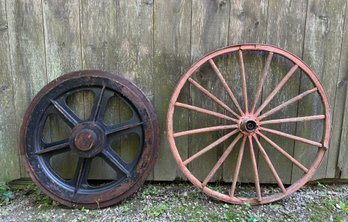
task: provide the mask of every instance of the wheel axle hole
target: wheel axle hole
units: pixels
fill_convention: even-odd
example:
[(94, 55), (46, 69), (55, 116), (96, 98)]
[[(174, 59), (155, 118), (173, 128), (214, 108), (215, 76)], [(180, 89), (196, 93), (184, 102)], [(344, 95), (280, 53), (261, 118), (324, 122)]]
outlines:
[(246, 128), (248, 131), (252, 131), (255, 130), (256, 126), (257, 126), (255, 121), (251, 120), (250, 120), (246, 122)]

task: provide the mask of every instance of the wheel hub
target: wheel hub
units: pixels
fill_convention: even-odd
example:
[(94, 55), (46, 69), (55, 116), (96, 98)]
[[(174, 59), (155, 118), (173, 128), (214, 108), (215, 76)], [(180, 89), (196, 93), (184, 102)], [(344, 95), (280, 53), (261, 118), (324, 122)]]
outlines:
[(95, 122), (85, 122), (77, 125), (73, 130), (70, 139), (70, 147), (82, 157), (88, 158), (96, 155), (101, 152), (104, 148), (106, 139), (105, 135), (105, 131), (102, 126), (99, 126), (99, 124)]
[(242, 132), (247, 133), (251, 133), (255, 132), (258, 127), (257, 120), (251, 117), (245, 117), (241, 119), (239, 126), (239, 128)]

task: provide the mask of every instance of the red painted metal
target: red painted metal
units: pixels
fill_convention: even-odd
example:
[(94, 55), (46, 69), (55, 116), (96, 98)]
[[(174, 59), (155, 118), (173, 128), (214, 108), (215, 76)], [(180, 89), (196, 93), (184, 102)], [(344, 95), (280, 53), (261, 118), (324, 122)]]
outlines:
[[(167, 120), (168, 139), (173, 156), (184, 175), (196, 186), (200, 188), (208, 195), (223, 201), (230, 203), (242, 204), (246, 202), (253, 204), (260, 204), (272, 202), (288, 196), (304, 185), (313, 175), (320, 164), (327, 149), (330, 137), (330, 129), (331, 125), (330, 110), (327, 96), (318, 78), (302, 60), (287, 51), (270, 45), (252, 44), (244, 44), (227, 47), (213, 52), (203, 57), (194, 64), (189, 69), (182, 77), (174, 90), (169, 106)], [(174, 124), (180, 124), (173, 119), (175, 110), (184, 108), (190, 110), (192, 116), (196, 111), (217, 118), (222, 118), (233, 123), (197, 129), (190, 129), (180, 132), (174, 132)], [(230, 191), (227, 194), (210, 189), (207, 185), (224, 162), (238, 141), (242, 141), (238, 155)], [(301, 116), (277, 119), (264, 119), (313, 93), (317, 93), (322, 103), (323, 113), (305, 116)], [(309, 78), (315, 87), (308, 90), (277, 106), (266, 112), (262, 113), (269, 104), (293, 75), (298, 70)], [(263, 131), (274, 135), (317, 147), (318, 152), (310, 167), (305, 166), (266, 136)], [(272, 153), (267, 153), (259, 140), (258, 136), (264, 140), (276, 151), (284, 156), (292, 163), (304, 172), (303, 176), (297, 181), (286, 188), (269, 156)], [(321, 121), (324, 125), (324, 130), (322, 141), (315, 141), (276, 130), (266, 128), (264, 125), (303, 122), (305, 121)], [(190, 136), (194, 134), (205, 133), (223, 130), (227, 133), (183, 161), (180, 154), (180, 149), (176, 143), (176, 137), (183, 136)], [(246, 51), (253, 51), (265, 52), (267, 56), (264, 66), (260, 72), (260, 81), (256, 89), (256, 92), (249, 111), (249, 100), (247, 92), (248, 84), (246, 74), (244, 55)], [(187, 165), (212, 149), (225, 142), (234, 135), (235, 137), (212, 169), (202, 182), (196, 178), (188, 168)], [(240, 104), (225, 78), (215, 63), (220, 56), (236, 53), (239, 66), (243, 103)], [(274, 55), (283, 57), (294, 64), (288, 72), (258, 108), (257, 105), (260, 99), (262, 90), (273, 60)], [(236, 185), (240, 172), (245, 146), (249, 147), (256, 192), (256, 196), (248, 198), (236, 195)], [(208, 63), (223, 86), (220, 90), (224, 90), (232, 101), (236, 109), (229, 106), (221, 99), (217, 97), (208, 89), (203, 87), (198, 80), (192, 79), (198, 70)], [(197, 89), (225, 110), (227, 114), (218, 113), (203, 107), (197, 107), (190, 104), (179, 103), (178, 99), (185, 84), (189, 84)], [(254, 149), (259, 150), (277, 183), (281, 192), (262, 195), (256, 157)], [(253, 141), (258, 145), (254, 148)]]

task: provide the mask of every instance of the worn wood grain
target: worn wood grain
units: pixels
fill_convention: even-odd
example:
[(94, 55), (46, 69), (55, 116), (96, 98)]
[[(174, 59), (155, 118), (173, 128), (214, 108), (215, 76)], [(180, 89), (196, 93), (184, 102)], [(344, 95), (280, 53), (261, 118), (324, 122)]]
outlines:
[[(80, 1), (80, 24), (82, 69), (97, 69), (109, 71), (113, 73), (117, 72), (118, 57), (117, 32), (116, 28), (117, 20), (116, 2), (111, 0), (105, 0), (99, 1), (90, 0), (86, 1)], [(92, 163), (91, 171), (89, 177), (94, 179), (103, 178), (108, 178), (112, 179), (116, 176), (115, 172), (100, 158), (96, 158)], [(84, 116), (89, 115), (92, 106), (94, 102), (94, 98), (90, 94), (84, 93), (83, 99)], [(105, 114), (114, 120), (111, 121), (114, 122), (119, 118), (118, 107), (118, 103), (113, 103), (110, 109), (108, 109), (111, 113)]]
[[(16, 111), (14, 115), (16, 120), (14, 124), (16, 133), (13, 137), (17, 139), (19, 137), (18, 132), (26, 109), (36, 93), (47, 83), (44, 42), (43, 31), (42, 5), (40, 1), (35, 1), (17, 0), (15, 1), (7, 1), (6, 8), (8, 19), (8, 26), (10, 50), (11, 68), (13, 83), (15, 88), (13, 100)], [(24, 168), (22, 168), (21, 175), (25, 176), (26, 172)]]
[[(269, 1), (268, 11), (267, 32), (267, 43), (272, 44), (290, 51), (295, 54), (301, 56), (304, 37), (303, 31), (305, 26), (305, 22), (307, 6), (306, 1), (296, 2), (284, 0), (285, 1)], [(263, 101), (272, 92), (275, 87), (290, 69), (293, 64), (286, 63), (286, 59), (280, 57), (274, 56), (268, 76), (266, 80), (262, 96)], [(291, 177), (289, 170), (292, 166), (292, 163), (286, 159), (283, 155), (277, 152), (262, 140), (263, 145), (278, 173), (283, 183), (290, 183)], [(284, 86), (265, 109), (265, 111), (280, 104), (297, 95), (299, 88), (299, 73), (295, 73), (287, 82)], [(259, 169), (260, 183), (275, 183), (275, 179), (270, 172), (262, 156), (260, 154), (258, 167)], [(292, 154), (294, 145), (294, 141), (288, 140), (280, 137), (267, 134), (276, 144), (281, 144), (285, 151)], [(297, 115), (297, 105), (293, 105), (278, 113), (273, 115), (270, 119), (293, 117)], [(272, 128), (291, 134), (296, 134), (295, 124), (280, 124), (272, 126)]]
[[(311, 67), (318, 76), (324, 86), (327, 93), (330, 105), (334, 105), (337, 80), (339, 72), (339, 60), (341, 47), (344, 17), (346, 1), (327, 1), (323, 2), (315, 1), (309, 1), (308, 5), (303, 58), (306, 63)], [(313, 179), (325, 178), (329, 159), (336, 161), (338, 146), (336, 141), (338, 137), (335, 135), (331, 141), (330, 148), (324, 158)], [(322, 126), (319, 125), (318, 121), (298, 125), (298, 131), (302, 137), (308, 138), (317, 141), (321, 141), (321, 132)], [(319, 100), (314, 97), (305, 99), (300, 103), (299, 116), (311, 113), (318, 113), (323, 111), (320, 108), (321, 104)], [(298, 149), (295, 150), (295, 158), (306, 165), (309, 165), (316, 153), (311, 151), (301, 144), (298, 144)], [(335, 113), (335, 106), (331, 111), (333, 122), (336, 123), (335, 128), (332, 132), (337, 133), (341, 131), (338, 122), (340, 122), (338, 115), (333, 116)], [(293, 180), (299, 177), (302, 173), (294, 167), (293, 172)], [(306, 88), (309, 82), (303, 78), (301, 80), (301, 89)], [(316, 130), (312, 130), (314, 127)], [(332, 175), (332, 170), (330, 170)]]
[[(229, 2), (220, 0), (211, 1), (205, 0), (203, 1), (192, 1), (192, 15), (191, 38), (191, 60), (193, 62), (207, 53), (227, 45), (228, 26), (229, 16)], [(222, 147), (217, 147), (189, 164), (190, 171), (198, 178), (202, 180), (207, 176), (219, 158), (222, 154)], [(221, 86), (212, 69), (209, 65), (200, 69), (200, 73), (195, 75), (197, 81), (211, 91), (214, 92), (217, 97), (222, 97), (223, 93), (218, 86)], [(222, 136), (221, 132), (216, 133), (211, 133), (201, 134), (190, 138), (189, 143), (189, 155), (192, 155)], [(196, 106), (212, 110), (216, 110), (218, 106), (208, 98), (196, 90), (191, 87), (190, 91), (191, 103)], [(213, 126), (222, 123), (212, 118), (207, 118), (194, 112), (190, 112), (190, 128), (199, 128), (206, 126)], [(212, 181), (221, 179), (222, 175), (222, 169), (220, 168), (212, 179)], [(220, 63), (221, 61), (214, 61)]]
[[(228, 38), (229, 45), (244, 43), (265, 43), (266, 39), (267, 17), (268, 1), (264, 1), (258, 2), (249, 0), (247, 1), (235, 1), (230, 8), (230, 20)], [(249, 110), (252, 106), (251, 104), (253, 100), (264, 60), (258, 56), (253, 57), (245, 55), (246, 72), (247, 80), (249, 103)], [(235, 93), (241, 92), (241, 87), (238, 63), (235, 61), (228, 61), (227, 65), (229, 75), (227, 77), (230, 85)], [(248, 182), (254, 182), (254, 177), (250, 170), (252, 167), (249, 149), (245, 149), (242, 162), (242, 166), (240, 170), (239, 181)], [(238, 156), (239, 148), (233, 150), (231, 154), (223, 165), (223, 175), (224, 181), (231, 181), (235, 169), (237, 156)]]
[[(342, 113), (342, 125), (341, 132), (337, 132), (340, 134), (339, 143), (339, 150), (337, 164), (335, 168), (336, 170), (335, 174), (335, 178), (348, 179), (348, 150), (347, 146), (348, 142), (348, 99), (347, 95), (348, 91), (347, 83), (348, 75), (348, 66), (347, 62), (348, 54), (348, 23), (347, 16), (348, 8), (346, 5), (346, 12), (345, 17), (343, 38), (341, 48), (340, 68), (339, 70), (340, 76), (339, 80), (337, 84), (336, 99), (337, 103), (335, 103), (335, 107), (338, 111)], [(333, 160), (331, 159), (328, 163), (328, 170), (329, 166), (332, 171), (332, 164)], [(341, 88), (346, 90), (342, 92)]]
[[(161, 139), (160, 152), (154, 172), (154, 178), (157, 180), (173, 180), (178, 177), (184, 179), (185, 177), (180, 174), (171, 153), (167, 139), (166, 124), (166, 116), (170, 98), (174, 88), (179, 78), (191, 64), (190, 43), (191, 17), (191, 1), (182, 1), (172, 0), (170, 1), (154, 1), (154, 74), (153, 78), (154, 82), (154, 101), (160, 125)], [(188, 111), (178, 109), (175, 112), (175, 129), (179, 131), (187, 130), (188, 126)], [(188, 138), (177, 140), (177, 146), (180, 151), (183, 159), (187, 159), (188, 142)], [(187, 86), (182, 93), (181, 102), (188, 102), (189, 91)]]
[[(129, 80), (137, 84), (140, 88), (150, 100), (153, 100), (154, 92), (153, 86), (155, 81), (153, 73), (153, 0), (139, 1), (132, 1), (122, 0), (120, 1), (116, 1), (116, 22), (115, 27), (116, 35), (115, 37), (117, 50), (116, 55), (117, 53), (117, 70)], [(153, 175), (150, 175), (149, 179), (153, 178)], [(124, 152), (128, 152), (126, 149)]]
[(0, 152), (2, 157), (1, 166), (2, 170), (0, 173), (0, 181), (7, 181), (20, 178), (20, 164), (17, 149), (18, 143), (14, 136), (17, 135), (16, 128), (15, 109), (13, 99), (15, 89), (13, 83), (11, 70), (10, 51), (8, 27), (8, 20), (6, 10), (6, 0), (0, 0), (0, 46), (1, 50), (0, 57), (0, 118)]

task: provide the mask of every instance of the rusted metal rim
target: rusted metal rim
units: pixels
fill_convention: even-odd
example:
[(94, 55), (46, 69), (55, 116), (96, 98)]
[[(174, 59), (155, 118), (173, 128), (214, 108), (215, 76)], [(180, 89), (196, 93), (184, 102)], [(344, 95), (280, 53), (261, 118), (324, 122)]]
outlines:
[[(299, 58), (287, 51), (271, 45), (255, 44), (242, 44), (228, 47), (215, 51), (201, 58), (182, 76), (175, 89), (170, 101), (167, 118), (168, 139), (172, 153), (181, 171), (194, 185), (202, 189), (207, 195), (229, 203), (242, 204), (247, 202), (253, 204), (262, 204), (276, 201), (289, 195), (304, 185), (314, 174), (321, 162), (328, 147), (330, 137), (331, 125), (330, 109), (328, 99), (323, 87), (314, 72)], [(193, 113), (199, 113), (228, 120), (231, 124), (174, 132), (174, 124), (179, 124), (174, 118), (174, 112), (178, 109), (187, 109)], [(281, 119), (264, 120), (269, 116), (302, 99), (311, 93), (315, 93), (320, 97), (323, 114), (319, 115), (293, 117)], [(306, 75), (312, 83), (314, 87), (264, 113), (264, 109), (297, 70), (302, 71), (301, 75)], [(303, 172), (303, 176), (298, 180), (286, 188), (259, 140), (265, 140), (275, 151), (280, 153)], [(220, 192), (210, 189), (207, 185), (221, 166), (239, 140), (241, 144), (234, 172), (230, 192), (226, 193)], [(322, 141), (315, 141), (267, 128), (266, 124), (283, 124), (293, 122), (303, 122), (306, 121), (322, 121), (323, 127)], [(236, 137), (224, 152), (213, 168), (203, 181), (197, 179), (188, 168), (188, 164), (227, 140), (232, 136)], [(260, 72), (260, 81), (254, 96), (254, 100), (250, 103), (247, 93), (248, 84), (246, 80), (246, 74), (243, 53), (256, 51), (268, 54), (264, 66)], [(226, 134), (183, 161), (181, 154), (181, 147), (177, 147), (176, 139), (184, 136), (188, 137), (194, 134), (205, 133), (224, 130)], [(239, 65), (242, 93), (242, 107), (239, 103), (222, 73), (214, 62), (220, 57), (229, 54), (235, 54)], [(316, 156), (312, 161), (310, 167), (306, 167), (283, 149), (280, 145), (276, 144), (266, 136), (264, 132), (270, 133), (276, 136), (288, 139), (314, 147), (318, 148)], [(280, 56), (294, 64), (291, 68), (267, 98), (257, 107), (267, 74), (274, 54)], [(250, 198), (238, 196), (235, 192), (244, 151), (248, 145), (252, 163), (256, 195)], [(232, 103), (234, 108), (225, 104), (222, 100), (210, 92), (210, 88), (205, 88), (192, 77), (204, 66), (209, 66), (222, 85), (221, 89), (225, 91)], [(226, 114), (216, 112), (203, 107), (198, 107), (178, 101), (179, 96), (182, 92), (185, 84), (197, 89), (208, 99), (224, 109)], [(279, 187), (279, 192), (268, 195), (262, 195), (254, 149), (258, 149), (265, 161)]]
[[(139, 88), (124, 78), (107, 72), (95, 70), (85, 70), (71, 73), (62, 76), (45, 86), (36, 96), (30, 105), (25, 114), (20, 133), (20, 155), (30, 176), (43, 192), (53, 199), (67, 206), (72, 207), (102, 208), (116, 203), (126, 198), (138, 190), (150, 173), (156, 161), (159, 149), (159, 131), (157, 117), (152, 105)], [(71, 133), (68, 139), (50, 143), (43, 142), (42, 136), (44, 125), (48, 115), (53, 111), (58, 112), (63, 120), (71, 129)], [(72, 92), (76, 92), (82, 89), (88, 89), (96, 95), (90, 117), (85, 120), (80, 119), (67, 105), (66, 99)], [(100, 157), (118, 173), (116, 179), (96, 188), (90, 185), (88, 181), (88, 175), (91, 165), (91, 160), (96, 157)], [(104, 117), (108, 100), (114, 95), (119, 96), (132, 112), (132, 119), (110, 126), (104, 123)], [(135, 133), (139, 138), (139, 149), (134, 160), (130, 163), (126, 162), (123, 158), (110, 148), (111, 139), (130, 134)], [(75, 152), (79, 157), (73, 178), (67, 179), (61, 178), (49, 164), (51, 157), (66, 152)]]

